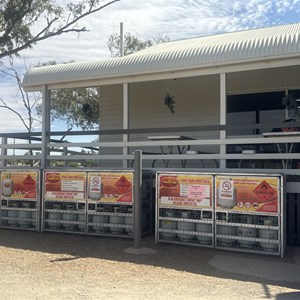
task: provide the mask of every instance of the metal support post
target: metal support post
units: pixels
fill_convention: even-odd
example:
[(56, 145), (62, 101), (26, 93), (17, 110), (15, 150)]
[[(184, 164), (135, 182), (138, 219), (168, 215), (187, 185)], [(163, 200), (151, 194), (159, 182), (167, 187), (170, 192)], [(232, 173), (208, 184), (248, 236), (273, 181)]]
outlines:
[(45, 169), (47, 166), (47, 157), (49, 152), (48, 147), (49, 138), (50, 126), (50, 114), (49, 93), (48, 89), (46, 85), (43, 85), (42, 88), (42, 143), (41, 150), (42, 154), (41, 161), (40, 167), (41, 165), (41, 169)]
[[(7, 137), (2, 137), (1, 152), (1, 156), (3, 157), (7, 156), (7, 148), (4, 146), (6, 146), (8, 141)], [(0, 164), (2, 168), (3, 167), (6, 167), (7, 165), (7, 161), (6, 159), (2, 159)]]
[[(226, 106), (227, 99), (226, 94), (226, 75), (227, 74), (223, 73), (221, 74), (220, 75), (220, 125), (226, 125), (226, 115), (227, 111)], [(226, 155), (227, 150), (226, 149), (226, 145), (222, 144), (220, 146), (220, 154), (222, 155)], [(220, 138), (221, 140), (226, 139), (226, 137), (227, 135), (225, 130), (221, 130), (220, 133)], [(226, 159), (221, 159), (220, 162), (220, 168), (226, 168)]]
[(142, 151), (137, 149), (134, 153), (135, 168), (134, 169), (134, 248), (139, 249), (141, 248), (142, 228)]

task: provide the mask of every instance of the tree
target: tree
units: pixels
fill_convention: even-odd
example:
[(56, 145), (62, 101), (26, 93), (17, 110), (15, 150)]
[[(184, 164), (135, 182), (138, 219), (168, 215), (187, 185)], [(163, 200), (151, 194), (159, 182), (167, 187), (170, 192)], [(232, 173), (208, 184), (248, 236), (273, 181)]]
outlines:
[[(70, 131), (74, 127), (79, 127), (84, 130), (99, 128), (99, 110), (101, 95), (101, 87), (95, 87), (93, 88), (87, 88), (65, 89), (55, 90), (51, 91), (51, 114), (52, 120), (64, 120)], [(0, 108), (4, 108), (9, 110), (16, 114), (20, 119), (28, 132), (33, 132), (33, 123), (37, 118), (41, 116), (41, 105), (40, 98), (30, 98), (28, 94), (23, 91), (21, 87), (21, 75), (13, 67), (13, 63), (11, 59), (11, 66), (5, 70), (0, 70), (7, 75), (15, 78), (19, 89), (23, 104), (27, 113), (27, 118), (22, 114), (12, 108), (0, 97)], [(128, 33), (125, 36), (125, 55), (145, 48), (160, 42), (164, 42), (169, 41), (169, 38), (165, 36), (159, 36), (151, 40), (143, 40), (138, 37)], [(117, 56), (120, 38), (117, 34), (112, 34), (109, 40), (109, 48), (113, 55)], [(56, 61), (50, 61), (40, 66), (55, 65)]]
[[(51, 93), (51, 112), (52, 120), (64, 120), (70, 131), (74, 126), (82, 128), (84, 130), (93, 129), (99, 125), (99, 111), (100, 87), (96, 88), (85, 88), (67, 89), (53, 90)], [(18, 88), (18, 93), (15, 101), (22, 101), (26, 114), (13, 108), (7, 103), (3, 97), (0, 97), (0, 109), (5, 109), (11, 112), (19, 118), (26, 129), (28, 133), (34, 131), (34, 123), (39, 122), (42, 114), (41, 99), (41, 93), (25, 93), (21, 86), (22, 81), (21, 79), (22, 75), (13, 65), (13, 61), (10, 59), (10, 66), (2, 65), (0, 72), (6, 76), (14, 79)], [(56, 64), (55, 62), (51, 61), (42, 66)], [(28, 69), (25, 62), (25, 69)]]
[[(86, 88), (66, 89), (56, 90), (51, 92), (51, 114), (52, 120), (61, 120), (65, 121), (67, 125), (71, 130), (74, 126), (82, 128), (83, 130), (94, 129), (99, 126), (99, 109), (101, 94), (101, 88), (94, 87), (96, 88)], [(143, 40), (132, 34), (126, 32), (124, 39), (124, 49), (125, 55), (141, 50), (158, 43), (170, 41), (167, 36), (159, 36), (150, 40)], [(108, 46), (112, 56), (119, 56), (120, 54), (119, 50), (120, 44), (120, 36), (116, 33), (111, 35), (108, 42)], [(55, 64), (55, 62), (49, 62), (43, 65)], [(41, 115), (41, 107), (38, 105), (38, 111)]]
[[(41, 41), (52, 37), (71, 32), (83, 32), (88, 30), (84, 27), (82, 27), (77, 24), (81, 19), (98, 11), (120, 0), (113, 0), (101, 6), (101, 0), (82, 0), (68, 3), (64, 6), (56, 5), (53, 0), (2, 0), (0, 4), (0, 60), (5, 57), (12, 57), (17, 54), (22, 50), (29, 48)], [(39, 28), (37, 32), (34, 31)]]
[[(61, 120), (65, 121), (67, 126), (71, 129), (75, 126), (84, 129), (82, 130), (93, 129), (99, 125), (99, 112), (100, 92), (100, 88), (76, 88), (74, 89), (67, 89), (53, 90), (51, 93), (51, 111), (50, 111), (52, 120)], [(42, 107), (38, 106), (38, 113), (41, 113), (41, 108)]]
[[(93, 129), (99, 125), (99, 112), (100, 92), (100, 88), (76, 88), (74, 89), (65, 89), (53, 90), (51, 91), (50, 106), (50, 113), (52, 120), (60, 120), (64, 121), (70, 130), (74, 127), (79, 127), (84, 130), (89, 129)], [(42, 114), (42, 108), (40, 102), (36, 107), (37, 113), (40, 118)], [(48, 61), (47, 63), (43, 63), (41, 66), (55, 65), (57, 63), (54, 61)]]
[[(149, 47), (156, 44), (170, 41), (169, 37), (162, 35), (157, 35), (159, 36), (152, 38), (154, 39), (149, 39), (143, 40), (137, 36), (130, 33), (126, 33), (124, 36), (124, 54), (125, 56), (132, 53), (136, 52)], [(112, 57), (115, 57), (120, 56), (120, 52), (121, 38), (119, 34), (115, 33), (111, 35), (110, 36), (107, 44), (110, 52), (111, 52)]]
[(18, 94), (22, 101), (24, 107), (26, 111), (26, 116), (14, 109), (6, 103), (5, 99), (0, 96), (0, 108), (6, 109), (10, 111), (18, 117), (28, 132), (32, 132), (34, 128), (33, 126), (34, 122), (38, 120), (37, 117), (37, 113), (35, 109), (38, 105), (38, 104), (41, 99), (40, 94), (35, 93), (29, 97), (29, 94), (24, 91), (21, 86), (22, 81), (21, 78), (21, 74), (14, 68), (12, 59), (9, 66), (3, 66), (0, 70), (1, 73), (15, 80), (18, 88)]
[[(21, 82), (22, 82), (20, 73), (14, 68), (12, 59), (10, 62), (10, 66), (2, 66), (0, 72), (8, 77), (12, 78), (16, 81), (18, 89), (18, 93), (19, 97), (16, 97), (22, 99), (23, 106), (26, 111), (26, 115), (13, 108), (6, 103), (5, 99), (0, 96), (0, 108), (5, 109), (11, 112), (19, 118), (29, 134), (34, 130), (34, 121), (37, 121), (37, 115), (34, 109), (38, 104), (41, 99), (40, 94), (35, 93), (29, 97), (29, 94), (25, 92), (21, 87)], [(33, 160), (29, 161), (25, 159), (23, 160), (17, 160), (16, 162), (10, 161), (10, 164), (34, 165), (35, 161)], [(24, 154), (26, 156), (33, 155), (33, 151), (30, 150)], [(28, 139), (28, 143), (30, 144), (32, 143), (32, 139), (29, 135)]]
[[(81, 27), (77, 24), (79, 20), (121, 0), (112, 0), (101, 6), (101, 0), (87, 0), (73, 1), (63, 6), (56, 5), (54, 1), (50, 0), (3, 0), (0, 4), (0, 64), (2, 59), (6, 57), (10, 57), (10, 67), (2, 67), (0, 71), (7, 76), (15, 78), (23, 104), (27, 112), (27, 117), (10, 107), (2, 97), (0, 99), (0, 107), (9, 110), (19, 117), (28, 132), (33, 131), (33, 123), (35, 119), (35, 115), (34, 108), (37, 108), (39, 113), (38, 98), (30, 99), (28, 94), (24, 92), (21, 86), (21, 75), (13, 66), (12, 60), (14, 56), (18, 56), (20, 51), (31, 47), (35, 44), (41, 41), (51, 37), (71, 32), (83, 32), (88, 30), (84, 27)], [(73, 121), (80, 126), (89, 127), (83, 122), (84, 114), (82, 114)], [(95, 121), (89, 109), (86, 116), (88, 125)], [(55, 116), (60, 117), (60, 112), (58, 109)], [(37, 25), (39, 29), (36, 33)], [(71, 119), (69, 114), (69, 124)]]

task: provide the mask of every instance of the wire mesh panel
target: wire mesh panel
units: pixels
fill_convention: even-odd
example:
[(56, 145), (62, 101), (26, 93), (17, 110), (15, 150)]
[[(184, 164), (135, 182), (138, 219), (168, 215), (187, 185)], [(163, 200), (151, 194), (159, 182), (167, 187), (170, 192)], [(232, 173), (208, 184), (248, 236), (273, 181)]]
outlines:
[[(134, 225), (133, 198), (133, 171), (86, 171), (66, 170), (62, 171), (58, 170), (45, 170), (44, 174), (43, 197), (42, 231), (51, 231), (95, 235), (106, 235), (133, 238)], [(142, 196), (142, 230), (144, 234), (149, 233), (151, 229), (151, 195), (152, 185), (151, 180), (145, 180)]]
[(283, 221), (284, 212), (283, 197), (283, 175), (245, 174), (213, 174), (166, 172), (157, 172), (156, 179), (156, 225), (155, 236), (156, 242), (179, 243), (191, 245), (207, 246), (230, 250), (258, 253), (283, 256), (285, 244), (285, 239)]
[[(109, 171), (107, 172), (88, 172), (88, 234), (103, 235), (109, 235), (125, 237), (131, 237), (133, 231), (132, 222), (133, 184), (133, 172), (125, 173)], [(125, 218), (127, 222), (132, 224), (125, 224)]]
[(86, 172), (80, 171), (61, 171), (45, 170), (44, 173), (43, 200), (43, 208), (42, 231), (53, 231), (70, 233), (86, 234)]
[(190, 210), (178, 208), (171, 208), (161, 207), (158, 213), (159, 217), (159, 221), (157, 225), (158, 230), (157, 235), (157, 241), (162, 242), (171, 242), (194, 245), (203, 246), (213, 246), (213, 212), (209, 210), (196, 210), (190, 209)]
[[(121, 237), (134, 238), (134, 195), (133, 191), (134, 183), (134, 171), (110, 171), (88, 172), (87, 187), (88, 192), (87, 197), (88, 204), (87, 233), (93, 235), (108, 235), (116, 237)], [(141, 231), (143, 235), (151, 233), (153, 216), (152, 209), (153, 195), (152, 191), (153, 187), (153, 176), (152, 172), (144, 172), (142, 175), (142, 217), (142, 226)]]
[(87, 188), (88, 192), (87, 197), (88, 204), (87, 217), (87, 233), (91, 235), (107, 235), (111, 236), (133, 238), (133, 203), (134, 199), (133, 194), (133, 172), (119, 171), (101, 171), (97, 172), (88, 172), (87, 183)]
[(39, 223), (40, 209), (40, 174), (38, 170), (15, 170), (1, 170), (1, 188), (0, 221), (1, 227), (39, 231), (40, 229)]
[(195, 173), (168, 173), (166, 172), (162, 173), (158, 172), (156, 176), (156, 222), (155, 235), (156, 243), (161, 242), (185, 244), (196, 246), (203, 246), (212, 247), (214, 244), (214, 230), (213, 221), (214, 217), (213, 208), (213, 179), (212, 175)]
[(88, 234), (93, 235), (106, 235), (118, 237), (124, 237), (133, 238), (133, 222), (132, 205), (120, 204), (122, 205), (107, 203), (96, 203), (98, 204), (88, 203)]
[(56, 201), (46, 200), (44, 203), (44, 214), (43, 231), (57, 231), (69, 233), (86, 233), (86, 205), (85, 201)]
[(282, 196), (283, 178), (279, 175), (274, 176), (245, 174), (222, 174), (215, 177), (215, 244), (217, 248), (224, 248), (229, 250), (233, 250), (278, 255), (283, 255), (283, 250), (282, 215)]

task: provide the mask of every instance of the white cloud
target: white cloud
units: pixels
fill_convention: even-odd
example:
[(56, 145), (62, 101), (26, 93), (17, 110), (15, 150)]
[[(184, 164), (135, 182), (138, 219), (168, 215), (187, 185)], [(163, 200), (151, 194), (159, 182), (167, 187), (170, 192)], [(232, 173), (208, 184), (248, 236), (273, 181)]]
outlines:
[[(212, 34), (274, 25), (299, 21), (300, 0), (191, 0), (122, 0), (92, 15), (81, 21), (80, 25), (85, 26), (89, 31), (84, 33), (64, 35), (47, 40), (35, 45), (33, 49), (24, 51), (20, 54), (25, 56), (28, 63), (33, 65), (50, 60), (55, 60), (59, 62), (67, 62), (71, 60), (80, 61), (108, 58), (110, 54), (107, 47), (107, 42), (110, 35), (119, 31), (120, 22), (124, 22), (124, 32), (130, 32), (142, 38), (152, 38), (160, 34), (167, 35), (173, 40), (183, 39)], [(0, 95), (9, 101), (14, 101), (16, 92), (12, 84), (0, 77)], [(6, 130), (21, 129), (17, 122), (11, 122), (11, 118), (0, 109), (0, 125), (1, 131)], [(16, 60), (16, 65), (22, 70), (23, 60)], [(60, 3), (67, 3), (67, 0), (60, 0)]]

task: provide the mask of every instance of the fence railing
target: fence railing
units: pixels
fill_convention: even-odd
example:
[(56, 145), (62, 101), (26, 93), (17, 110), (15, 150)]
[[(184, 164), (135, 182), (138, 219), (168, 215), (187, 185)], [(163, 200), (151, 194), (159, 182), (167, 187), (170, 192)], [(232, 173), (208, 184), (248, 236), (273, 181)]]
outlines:
[[(180, 168), (217, 169), (233, 171), (241, 168), (254, 170), (258, 172), (274, 171), (289, 175), (300, 175), (300, 131), (289, 131), (266, 137), (262, 134), (254, 135), (233, 135), (223, 139), (218, 136), (226, 136), (226, 130), (232, 132), (238, 128), (230, 126), (213, 125), (209, 126), (145, 129), (86, 131), (66, 132), (49, 132), (46, 144), (47, 153), (42, 152), (43, 147), (41, 133), (0, 133), (1, 141), (1, 154), (0, 161), (2, 167), (17, 167), (39, 166), (44, 158), (47, 167), (87, 167), (91, 168), (101, 166), (114, 168), (119, 168), (125, 165), (130, 169), (134, 166), (134, 150), (143, 150), (143, 168)], [(260, 129), (265, 128), (267, 124), (257, 124), (250, 126), (240, 125), (238, 129)], [(288, 128), (287, 123), (276, 123), (267, 125), (271, 128)], [(289, 125), (291, 130), (299, 124), (294, 123)], [(128, 141), (123, 141), (123, 135), (128, 135)], [(148, 138), (156, 135), (157, 139)], [(94, 138), (88, 141), (89, 136)], [(101, 140), (95, 140), (95, 136)], [(113, 141), (107, 141), (106, 137)], [(64, 136), (63, 140), (58, 137)]]

